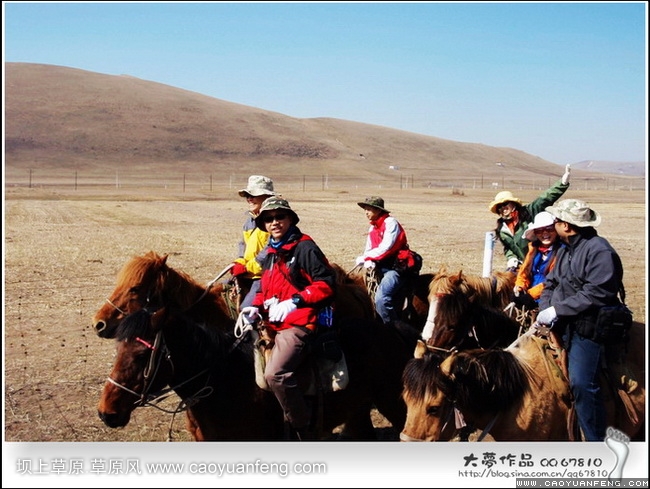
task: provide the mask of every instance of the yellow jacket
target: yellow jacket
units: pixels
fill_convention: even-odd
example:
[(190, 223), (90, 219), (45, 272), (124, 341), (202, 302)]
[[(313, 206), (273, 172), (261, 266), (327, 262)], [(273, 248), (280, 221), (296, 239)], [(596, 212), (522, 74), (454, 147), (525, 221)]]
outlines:
[(260, 263), (263, 260), (261, 255), (259, 261), (256, 259), (265, 248), (269, 240), (269, 233), (258, 229), (251, 214), (243, 225), (243, 238), (239, 245), (239, 258), (234, 261), (245, 266), (248, 272), (249, 278), (258, 279), (261, 277), (262, 267)]

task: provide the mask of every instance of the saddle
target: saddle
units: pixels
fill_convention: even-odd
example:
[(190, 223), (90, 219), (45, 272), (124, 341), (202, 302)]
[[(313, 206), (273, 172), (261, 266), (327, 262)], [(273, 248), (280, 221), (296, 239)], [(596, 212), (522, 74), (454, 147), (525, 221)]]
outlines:
[[(323, 393), (340, 391), (346, 388), (349, 382), (348, 370), (345, 356), (340, 347), (336, 331), (320, 329), (310, 343), (310, 360), (303, 365), (307, 368), (307, 386), (302, 388), (305, 396), (315, 396)], [(252, 331), (254, 341), (255, 367), (255, 377), (257, 385), (268, 392), (270, 389), (264, 377), (265, 368), (271, 354), (274, 343), (275, 332), (262, 324), (258, 329)]]

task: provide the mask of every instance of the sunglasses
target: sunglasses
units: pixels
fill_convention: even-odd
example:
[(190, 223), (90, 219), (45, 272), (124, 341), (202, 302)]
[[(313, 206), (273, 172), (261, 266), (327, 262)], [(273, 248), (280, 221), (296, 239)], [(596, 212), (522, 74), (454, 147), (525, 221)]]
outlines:
[(270, 223), (274, 221), (274, 220), (281, 221), (287, 218), (289, 214), (283, 213), (279, 213), (271, 215), (267, 215), (263, 217), (263, 222), (266, 223)]
[(545, 232), (550, 232), (555, 231), (555, 229), (554, 225), (550, 225), (552, 226), (547, 226), (542, 228), (538, 228), (534, 230), (534, 233), (537, 234), (541, 234)]
[(496, 206), (496, 209), (497, 213), (501, 214), (502, 212), (506, 210), (510, 210), (511, 211), (515, 209), (515, 205), (509, 202), (508, 203), (500, 204)]

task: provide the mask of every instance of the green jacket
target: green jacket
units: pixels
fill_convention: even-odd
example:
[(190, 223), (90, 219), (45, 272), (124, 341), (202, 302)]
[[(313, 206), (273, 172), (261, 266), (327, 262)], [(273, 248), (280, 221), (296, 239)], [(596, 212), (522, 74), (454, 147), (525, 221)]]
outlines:
[(496, 235), (501, 242), (503, 246), (506, 262), (511, 258), (517, 258), (520, 264), (524, 261), (528, 248), (529, 241), (524, 238), (524, 233), (527, 229), (529, 223), (533, 221), (536, 215), (555, 203), (566, 191), (569, 187), (570, 183), (562, 184), (560, 179), (558, 182), (549, 188), (533, 201), (527, 204), (519, 206), (519, 221), (516, 227), (513, 235), (507, 225), (502, 218), (498, 219), (495, 231)]

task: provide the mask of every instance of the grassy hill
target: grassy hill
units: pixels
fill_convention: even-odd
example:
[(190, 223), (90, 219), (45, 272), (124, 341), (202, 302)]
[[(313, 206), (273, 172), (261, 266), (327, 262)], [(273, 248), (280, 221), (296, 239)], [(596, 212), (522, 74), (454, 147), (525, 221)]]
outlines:
[[(84, 171), (104, 174), (126, 169), (149, 174), (168, 171), (223, 175), (261, 173), (276, 175), (304, 175), (367, 181), (396, 180), (396, 173), (421, 185), (480, 178), (491, 183), (531, 179), (545, 182), (560, 177), (563, 167), (516, 149), (452, 141), (373, 125), (328, 118), (299, 119), (128, 76), (114, 76), (60, 66), (24, 63), (6, 63), (5, 158), (7, 175), (22, 174), (28, 169)], [(582, 175), (594, 179), (594, 173), (584, 171)], [(582, 172), (577, 169), (574, 175), (578, 179)]]

